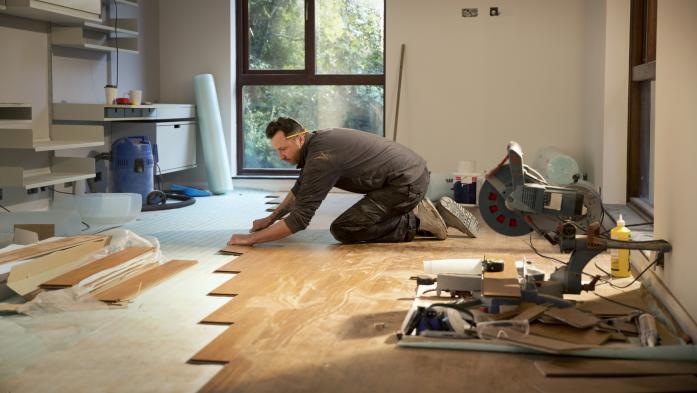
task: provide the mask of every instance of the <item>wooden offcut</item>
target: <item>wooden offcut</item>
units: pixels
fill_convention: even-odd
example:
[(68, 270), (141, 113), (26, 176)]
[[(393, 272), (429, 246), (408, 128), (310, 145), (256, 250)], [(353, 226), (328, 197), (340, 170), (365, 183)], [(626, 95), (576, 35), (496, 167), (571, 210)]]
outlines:
[(483, 296), (491, 297), (520, 298), (521, 291), (516, 267), (515, 263), (515, 259), (510, 256), (494, 255), (486, 255), (486, 259), (503, 260), (504, 268), (502, 272), (483, 272), (482, 291)]
[(510, 319), (519, 320), (526, 320), (532, 322), (545, 312), (551, 305), (543, 304), (522, 303), (519, 312), (516, 316)]
[(14, 226), (15, 230), (20, 229), (30, 231), (36, 233), (38, 236), (38, 240), (41, 241), (53, 237), (55, 233), (55, 224), (15, 224)]
[(117, 266), (142, 255), (147, 253), (151, 253), (154, 249), (151, 247), (134, 247), (125, 249), (109, 255), (103, 258), (94, 261), (88, 264), (47, 281), (40, 285), (43, 288), (57, 288), (68, 287), (76, 285), (86, 278), (103, 271)]
[(13, 261), (26, 259), (40, 256), (79, 245), (80, 244), (92, 241), (103, 239), (108, 242), (109, 236), (85, 235), (65, 238), (41, 243), (31, 246), (7, 252), (0, 253), (0, 264)]
[(594, 326), (600, 322), (600, 320), (592, 314), (579, 310), (574, 307), (559, 308), (555, 307), (548, 310), (543, 314), (577, 328), (588, 328)]
[(181, 271), (196, 264), (196, 260), (171, 260), (171, 261), (149, 270), (96, 294), (95, 299), (110, 303), (124, 302), (132, 299), (142, 292), (156, 285), (160, 282)]
[(604, 343), (610, 339), (611, 335), (610, 333), (596, 331), (592, 328), (584, 329), (580, 329), (563, 325), (555, 325), (536, 323), (530, 324), (530, 333), (535, 335), (573, 343), (596, 346)]

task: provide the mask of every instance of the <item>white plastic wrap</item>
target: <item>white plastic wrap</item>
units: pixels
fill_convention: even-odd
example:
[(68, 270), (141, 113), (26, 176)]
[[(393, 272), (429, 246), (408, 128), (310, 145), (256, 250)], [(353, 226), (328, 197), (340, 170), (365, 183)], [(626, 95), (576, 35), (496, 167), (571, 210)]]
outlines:
[[(74, 311), (81, 311), (93, 309), (106, 309), (110, 307), (95, 299), (89, 294), (97, 287), (96, 283), (103, 284), (105, 276), (117, 272), (123, 266), (119, 266), (89, 277), (75, 287), (42, 292), (30, 301), (21, 306), (18, 311), (19, 313), (34, 316), (59, 312)], [(145, 265), (161, 263), (165, 258), (160, 251), (159, 243), (156, 238), (148, 237), (142, 237), (129, 230), (114, 229), (103, 234), (112, 236), (111, 243), (101, 251), (92, 255), (84, 261), (83, 266), (96, 260), (129, 247), (154, 247), (154, 253), (133, 259), (127, 263), (128, 267), (136, 267), (141, 268)], [(118, 274), (119, 279), (125, 279), (142, 270), (133, 269), (130, 274)]]

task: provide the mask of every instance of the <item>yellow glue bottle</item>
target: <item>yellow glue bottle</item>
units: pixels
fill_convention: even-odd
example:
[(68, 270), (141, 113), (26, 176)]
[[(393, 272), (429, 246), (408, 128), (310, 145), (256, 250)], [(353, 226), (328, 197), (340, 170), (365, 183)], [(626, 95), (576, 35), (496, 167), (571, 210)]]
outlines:
[[(611, 249), (611, 273), (613, 277), (621, 278), (630, 276), (629, 251), (628, 249)], [(611, 238), (615, 240), (620, 240), (627, 241), (631, 239), (631, 231), (625, 226), (625, 222), (622, 217), (622, 214), (617, 221), (617, 226), (611, 230)]]

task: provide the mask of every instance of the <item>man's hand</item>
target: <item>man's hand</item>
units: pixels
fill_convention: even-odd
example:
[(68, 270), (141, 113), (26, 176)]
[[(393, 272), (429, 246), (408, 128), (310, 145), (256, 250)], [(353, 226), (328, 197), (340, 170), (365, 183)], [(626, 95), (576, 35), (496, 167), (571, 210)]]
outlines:
[(269, 216), (264, 218), (255, 220), (254, 219), (252, 228), (249, 232), (256, 232), (264, 229), (270, 226), (275, 221)]
[(255, 242), (252, 235), (242, 234), (234, 234), (227, 243), (227, 245), (240, 245), (251, 246), (255, 244)]

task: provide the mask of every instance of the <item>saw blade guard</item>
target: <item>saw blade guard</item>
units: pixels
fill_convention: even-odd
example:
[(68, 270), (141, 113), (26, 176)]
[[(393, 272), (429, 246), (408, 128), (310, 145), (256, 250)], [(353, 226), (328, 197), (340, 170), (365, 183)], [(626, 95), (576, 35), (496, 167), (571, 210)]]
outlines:
[(487, 179), (482, 186), (479, 196), (479, 207), (480, 213), (484, 221), (494, 230), (499, 233), (509, 236), (520, 236), (528, 234), (533, 230), (531, 226), (527, 224), (523, 215), (517, 211), (513, 211), (506, 206), (506, 200), (513, 188), (513, 180), (511, 175), (511, 171), (508, 164), (503, 164), (495, 174)]

